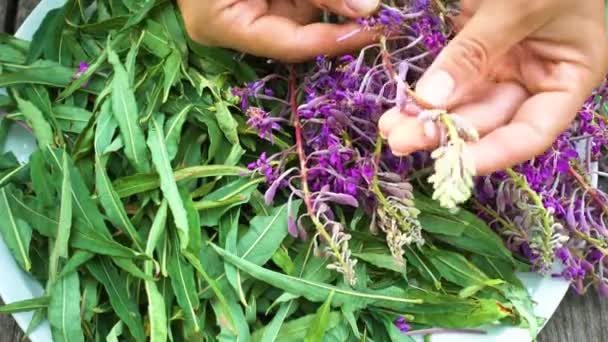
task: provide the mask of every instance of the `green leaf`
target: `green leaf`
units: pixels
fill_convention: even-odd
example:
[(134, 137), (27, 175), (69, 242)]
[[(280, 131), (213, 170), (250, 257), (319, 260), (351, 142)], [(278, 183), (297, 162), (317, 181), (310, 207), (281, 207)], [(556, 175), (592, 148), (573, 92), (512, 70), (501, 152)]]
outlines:
[(75, 133), (81, 133), (87, 125), (93, 114), (86, 110), (78, 107), (72, 106), (62, 105), (58, 105), (52, 108), (54, 116), (58, 123), (60, 127), (63, 131)]
[(38, 309), (42, 309), (47, 307), (50, 301), (50, 297), (44, 296), (42, 297), (34, 298), (11, 303), (0, 306), (0, 314), (12, 314), (24, 312), (30, 312)]
[(50, 291), (50, 302), (48, 308), (48, 317), (51, 327), (52, 336), (54, 341), (69, 342), (73, 342), (84, 341), (84, 336), (80, 322), (80, 283), (78, 273), (73, 272), (54, 283)]
[(305, 342), (313, 342), (322, 340), (323, 337), (328, 329), (329, 323), (328, 319), (331, 311), (331, 305), (333, 297), (335, 293), (332, 291), (329, 295), (324, 303), (318, 310), (313, 321), (309, 327), (307, 334), (304, 339)]
[(532, 299), (526, 288), (512, 285), (510, 284), (502, 284), (497, 286), (498, 288), (509, 302), (513, 305), (519, 314), (527, 324), (527, 327), (530, 333), (531, 338), (535, 339), (542, 327), (538, 322), (542, 319), (534, 314), (534, 304)]
[[(290, 300), (290, 302), (282, 304), (277, 312), (271, 321), (267, 326), (263, 328), (260, 340), (262, 342), (271, 342), (276, 341), (277, 338), (285, 320), (292, 309), (295, 305)], [(254, 335), (254, 342), (257, 331)]]
[(59, 45), (60, 47), (59, 40), (63, 27), (63, 23), (65, 19), (65, 7), (54, 9), (48, 12), (32, 38), (32, 43), (27, 58), (27, 64), (31, 64), (46, 52), (48, 58), (49, 51), (56, 50)]
[(32, 266), (29, 254), (29, 248), (32, 235), (32, 230), (28, 223), (21, 219), (14, 216), (7, 194), (7, 188), (5, 187), (0, 189), (0, 220), (4, 223), (0, 225), (0, 232), (9, 249), (20, 266), (26, 271), (30, 271)]
[(178, 113), (172, 116), (167, 122), (164, 130), (168, 156), (170, 160), (174, 159), (177, 153), (182, 133), (182, 128), (185, 122), (187, 117), (193, 106), (189, 105), (184, 108)]
[(239, 140), (237, 130), (238, 125), (236, 121), (230, 112), (225, 102), (219, 101), (215, 105), (215, 116), (218, 124), (224, 135), (228, 141), (232, 144), (239, 145)]
[(97, 120), (97, 126), (96, 126), (94, 142), (95, 152), (100, 155), (103, 154), (106, 149), (111, 143), (118, 125), (115, 119), (113, 118), (111, 110), (111, 101), (105, 101), (101, 106), (100, 114)]
[(26, 119), (28, 124), (32, 129), (38, 143), (41, 147), (52, 145), (54, 144), (54, 135), (51, 127), (44, 117), (40, 110), (30, 102), (22, 99), (15, 93), (15, 97), (19, 109)]
[(392, 256), (386, 254), (368, 253), (355, 253), (352, 255), (357, 258), (365, 261), (377, 267), (384, 269), (393, 271), (405, 275), (406, 271), (405, 265), (398, 265)]
[[(150, 325), (150, 337), (152, 342), (163, 342), (167, 340), (168, 331), (167, 328), (167, 312), (165, 302), (155, 282), (148, 280), (145, 284), (146, 293), (148, 301), (148, 313)], [(165, 199), (161, 204), (156, 214), (149, 234), (145, 251), (147, 255), (151, 257), (162, 235), (166, 228), (167, 211), (167, 203)], [(153, 275), (153, 266), (152, 261), (146, 261), (144, 267), (146, 273), (149, 277)]]
[(173, 215), (174, 222), (178, 231), (181, 245), (181, 249), (186, 249), (189, 244), (189, 223), (187, 213), (175, 180), (173, 177), (173, 172), (168, 155), (163, 133), (162, 124), (157, 118), (153, 117), (150, 121), (149, 126), (148, 146), (152, 154), (152, 160), (160, 179), (160, 188), (168, 203)]
[[(282, 325), (275, 339), (271, 341), (278, 342), (287, 342), (302, 341), (306, 335), (309, 327), (315, 319), (316, 315), (314, 314), (310, 314), (294, 320), (292, 320)], [(341, 319), (340, 313), (336, 312), (331, 312), (327, 319), (327, 328), (330, 329), (338, 325)], [(252, 340), (256, 342), (261, 340), (262, 331), (258, 330), (252, 337)]]
[[(57, 63), (49, 61), (39, 61), (30, 65), (21, 67), (13, 72), (6, 72), (0, 73), (0, 88), (10, 87), (17, 85), (24, 85), (39, 84), (48, 86), (61, 88), (67, 86), (72, 80), (72, 75), (75, 73), (73, 69), (65, 67)], [(92, 91), (92, 89), (87, 90)]]
[(289, 255), (288, 250), (283, 247), (279, 247), (275, 252), (272, 257), (272, 261), (278, 266), (279, 266), (284, 273), (290, 275), (294, 275), (295, 270), (295, 266)]
[(50, 272), (49, 270), (52, 279), (58, 271), (59, 258), (68, 258), (68, 248), (72, 225), (72, 199), (71, 195), (72, 189), (70, 179), (68, 160), (67, 153), (63, 152), (63, 170), (65, 170), (62, 174), (61, 199), (59, 213), (59, 219), (55, 243), (50, 258)]
[[(247, 171), (247, 169), (240, 167), (235, 167), (219, 165), (201, 165), (180, 169), (173, 171), (173, 177), (177, 182), (200, 178), (231, 176), (237, 176)], [(117, 193), (122, 198), (152, 190), (157, 189), (160, 185), (160, 180), (158, 174), (140, 174), (118, 179), (115, 181), (114, 186)]]
[(140, 236), (130, 220), (122, 203), (119, 197), (114, 190), (106, 171), (106, 165), (97, 154), (95, 158), (95, 164), (96, 186), (100, 201), (109, 219), (114, 225), (127, 233), (139, 251), (143, 251), (143, 244)]
[(114, 51), (109, 49), (109, 61), (113, 65), (114, 73), (114, 78), (112, 82), (112, 90), (111, 94), (112, 102), (112, 106), (114, 117), (118, 123), (125, 146), (125, 154), (127, 158), (138, 172), (146, 173), (150, 170), (149, 161), (149, 154), (146, 148), (145, 139), (143, 131), (139, 125), (138, 110), (133, 90), (129, 82), (129, 77), (127, 72)]
[(168, 271), (170, 276), (171, 282), (178, 304), (182, 309), (187, 321), (188, 325), (191, 326), (194, 332), (201, 331), (197, 317), (197, 313), (200, 303), (196, 290), (196, 286), (193, 267), (184, 260), (180, 254), (179, 242), (174, 238), (175, 241), (172, 245), (173, 248), (169, 262), (169, 266)]
[[(257, 216), (251, 219), (249, 228), (245, 234), (240, 238), (238, 245), (238, 255), (242, 258), (251, 262), (257, 265), (262, 265), (272, 258), (273, 255), (278, 249), (288, 233), (288, 204), (272, 209), (269, 216)], [(302, 201), (292, 201), (292, 208), (293, 212), (297, 212), (302, 202)]]
[(169, 94), (173, 85), (177, 80), (179, 75), (181, 64), (181, 55), (178, 50), (172, 49), (171, 53), (167, 57), (163, 64), (163, 68), (164, 78), (163, 76), (164, 94), (162, 100), (163, 103), (168, 100)]
[(139, 279), (146, 280), (154, 280), (153, 276), (145, 274), (131, 259), (123, 258), (112, 258), (114, 264), (134, 277)]
[(68, 261), (62, 268), (61, 272), (58, 278), (64, 277), (70, 273), (75, 271), (81, 266), (95, 257), (93, 253), (87, 251), (81, 250), (77, 250)]
[(425, 254), (438, 271), (443, 278), (453, 283), (463, 287), (476, 286), (484, 285), (490, 279), (481, 271), (460, 254), (444, 250), (435, 249)]
[(87, 264), (87, 268), (91, 273), (105, 288), (114, 311), (119, 318), (126, 324), (136, 341), (141, 342), (146, 340), (142, 321), (137, 304), (134, 298), (130, 297), (127, 287), (126, 278), (120, 276), (116, 269), (111, 264), (107, 259), (103, 258), (91, 261)]
[(286, 275), (276, 272), (268, 270), (253, 263), (228, 252), (212, 243), (211, 245), (224, 259), (255, 278), (293, 294), (302, 296), (311, 301), (316, 302), (323, 302), (329, 295), (333, 291), (335, 291), (334, 301), (334, 305), (339, 306), (346, 304), (356, 307), (364, 307), (370, 305), (374, 305), (383, 307), (388, 306), (397, 306), (410, 307), (414, 304), (422, 302), (421, 300), (402, 297), (397, 297), (387, 294), (382, 291), (362, 290), (358, 291), (347, 289), (338, 288), (334, 286), (305, 279)]
[(516, 270), (514, 265), (501, 259), (492, 258), (481, 255), (471, 255), (471, 262), (481, 270), (489, 277), (495, 279), (501, 279), (506, 281), (512, 284), (523, 288), (524, 286), (520, 279), (516, 275)]
[(148, 16), (148, 13), (153, 9), (157, 2), (156, 0), (149, 0), (147, 1), (139, 1), (135, 2), (139, 7), (129, 18), (122, 29), (124, 31), (128, 30), (134, 26), (137, 25)]
[(250, 179), (245, 177), (232, 182), (204, 197), (202, 201), (217, 202), (222, 202), (232, 198), (240, 198), (240, 200), (226, 202), (226, 205), (212, 208), (207, 210), (201, 210), (201, 224), (208, 227), (215, 226), (218, 224), (220, 218), (230, 209), (243, 203), (248, 202), (253, 192), (257, 187), (259, 183), (263, 182), (262, 178)]

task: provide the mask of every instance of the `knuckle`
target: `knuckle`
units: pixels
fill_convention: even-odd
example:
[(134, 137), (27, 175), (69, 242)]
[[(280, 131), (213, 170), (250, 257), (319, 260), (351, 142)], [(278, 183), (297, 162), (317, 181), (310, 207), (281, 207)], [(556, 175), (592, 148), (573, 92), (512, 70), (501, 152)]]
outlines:
[(466, 73), (483, 74), (488, 73), (489, 53), (488, 49), (482, 41), (474, 38), (464, 38), (457, 41), (453, 48), (454, 58), (453, 63), (458, 64), (459, 68), (463, 68)]

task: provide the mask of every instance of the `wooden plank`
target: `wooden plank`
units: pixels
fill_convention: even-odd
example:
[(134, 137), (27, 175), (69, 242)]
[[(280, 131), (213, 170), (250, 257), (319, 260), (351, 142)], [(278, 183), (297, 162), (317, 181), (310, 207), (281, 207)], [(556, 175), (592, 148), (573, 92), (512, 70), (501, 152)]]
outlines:
[(5, 18), (7, 14), (6, 12), (7, 8), (8, 0), (0, 0), (0, 32), (4, 32), (5, 20)]
[(603, 342), (608, 341), (608, 333), (604, 327), (608, 326), (608, 303), (607, 298), (603, 298), (594, 291), (590, 291), (584, 296), (580, 296), (576, 294), (571, 290), (560, 306), (560, 308), (548, 323), (541, 333), (538, 340), (540, 342)]
[(40, 0), (19, 0), (19, 7), (17, 13), (16, 25), (16, 29), (19, 28), (19, 27), (31, 12), (40, 2)]
[[(11, 316), (0, 315), (0, 342), (14, 342), (23, 340), (23, 334), (18, 326)], [(0, 305), (4, 304), (0, 298)]]

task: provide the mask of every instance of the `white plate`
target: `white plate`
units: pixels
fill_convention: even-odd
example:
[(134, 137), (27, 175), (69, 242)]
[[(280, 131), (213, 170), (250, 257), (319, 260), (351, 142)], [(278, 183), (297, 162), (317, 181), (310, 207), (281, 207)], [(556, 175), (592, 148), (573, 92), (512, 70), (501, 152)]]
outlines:
[[(39, 283), (19, 268), (0, 236), (0, 297), (7, 303), (38, 297), (43, 294), (43, 289)], [(567, 291), (569, 284), (563, 280), (526, 273), (518, 275), (527, 287), (536, 303), (535, 313), (539, 316), (548, 319), (552, 316)], [(484, 335), (440, 334), (432, 337), (432, 342), (450, 342), (459, 340), (469, 342), (526, 342), (531, 340), (527, 330), (508, 327), (499, 326), (487, 328), (488, 334)], [(49, 11), (62, 5), (65, 0), (43, 0), (30, 15), (16, 33), (17, 38), (30, 39), (40, 25), (43, 18)], [(6, 148), (14, 152), (20, 161), (26, 161), (35, 147), (35, 142), (27, 132), (14, 124), (14, 128), (9, 134)], [(43, 342), (52, 341), (49, 324), (46, 322), (30, 335), (31, 342)], [(14, 314), (15, 319), (21, 328), (25, 330), (32, 318), (32, 313)]]

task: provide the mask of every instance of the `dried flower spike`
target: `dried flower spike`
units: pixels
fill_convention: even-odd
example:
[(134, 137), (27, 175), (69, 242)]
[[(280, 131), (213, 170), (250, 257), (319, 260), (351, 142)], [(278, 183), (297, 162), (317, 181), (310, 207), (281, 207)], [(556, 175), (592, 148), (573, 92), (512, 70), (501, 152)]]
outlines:
[(438, 200), (441, 206), (451, 210), (457, 210), (458, 205), (466, 201), (470, 198), (474, 184), (473, 180), (476, 170), (472, 157), (467, 152), (466, 140), (478, 140), (478, 133), (472, 126), (460, 117), (437, 110), (426, 110), (419, 115), (419, 119), (426, 123), (433, 122), (440, 126), (440, 131), (446, 132), (448, 136), (441, 136), (441, 146), (430, 155), (435, 161), (435, 173), (428, 179), (434, 188), (433, 199)]

